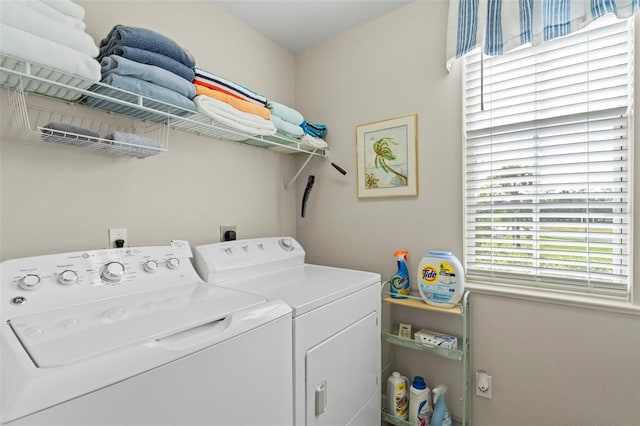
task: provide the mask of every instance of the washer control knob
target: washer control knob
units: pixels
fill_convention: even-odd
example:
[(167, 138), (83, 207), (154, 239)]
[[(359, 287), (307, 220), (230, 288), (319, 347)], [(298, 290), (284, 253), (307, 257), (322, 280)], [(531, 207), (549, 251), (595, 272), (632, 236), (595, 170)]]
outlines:
[(119, 262), (115, 261), (114, 262), (110, 262), (105, 265), (102, 270), (101, 275), (102, 279), (109, 282), (117, 282), (121, 281), (124, 275), (125, 268), (123, 264)]
[(291, 251), (295, 248), (294, 247), (292, 240), (289, 238), (283, 238), (279, 240), (279, 244), (283, 250), (287, 251)]
[(144, 262), (143, 267), (144, 271), (150, 273), (156, 272), (158, 268), (158, 263), (154, 260), (148, 260)]
[(173, 270), (177, 269), (180, 265), (180, 263), (179, 259), (175, 258), (169, 258), (166, 262), (166, 264), (168, 268)]
[(32, 290), (37, 288), (40, 284), (41, 280), (39, 276), (35, 274), (28, 274), (26, 275), (20, 279), (19, 283), (19, 287), (25, 290)]
[(76, 272), (72, 270), (64, 270), (58, 277), (58, 282), (61, 284), (65, 285), (69, 285), (77, 283), (78, 280), (78, 276)]

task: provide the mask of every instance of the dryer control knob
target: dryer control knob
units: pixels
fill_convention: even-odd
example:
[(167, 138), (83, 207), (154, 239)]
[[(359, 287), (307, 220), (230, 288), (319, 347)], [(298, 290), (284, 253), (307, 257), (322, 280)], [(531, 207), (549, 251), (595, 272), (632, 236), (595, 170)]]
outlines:
[(123, 264), (119, 262), (108, 262), (103, 268), (101, 273), (101, 277), (106, 281), (111, 282), (120, 282), (124, 275), (125, 268)]
[(292, 240), (289, 238), (283, 238), (279, 240), (279, 244), (283, 250), (287, 251), (291, 251), (295, 248), (294, 247)]
[(39, 276), (34, 274), (28, 274), (26, 275), (20, 279), (19, 283), (19, 287), (25, 290), (31, 290), (35, 289), (40, 285), (40, 281), (41, 281)]
[(78, 280), (78, 276), (76, 272), (72, 270), (64, 270), (58, 277), (58, 282), (61, 284), (66, 285), (70, 285), (76, 283)]
[(175, 258), (169, 258), (166, 262), (167, 267), (174, 270), (178, 268), (180, 266), (180, 262), (179, 259)]
[(151, 273), (156, 272), (158, 267), (158, 263), (154, 260), (148, 260), (144, 262), (143, 267), (144, 271)]

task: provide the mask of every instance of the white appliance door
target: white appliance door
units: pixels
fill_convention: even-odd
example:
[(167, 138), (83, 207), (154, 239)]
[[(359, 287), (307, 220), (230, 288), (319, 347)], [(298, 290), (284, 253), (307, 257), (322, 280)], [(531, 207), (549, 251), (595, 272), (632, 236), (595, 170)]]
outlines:
[[(94, 426), (98, 425), (143, 426), (171, 425), (175, 426), (220, 425), (229, 426), (266, 425), (279, 426), (293, 424), (292, 383), (292, 320), (290, 315), (286, 315), (229, 339), (154, 369), (53, 407), (16, 420), (7, 424), (13, 426), (35, 425)], [(49, 392), (57, 392), (54, 387)]]
[(378, 387), (377, 378), (379, 359), (379, 352), (373, 349), (378, 347), (380, 338), (377, 323), (377, 314), (373, 312), (317, 345), (308, 350), (306, 357), (306, 426), (327, 426), (346, 425), (356, 416), (372, 397), (376, 397)]
[(265, 302), (264, 298), (201, 284), (190, 284), (162, 290), (136, 294), (27, 315), (14, 317), (8, 321), (15, 334), (36, 365), (41, 368), (50, 368), (73, 364), (83, 360), (107, 354), (111, 351), (170, 335), (202, 325), (218, 323), (219, 333), (224, 334), (230, 325), (230, 318), (234, 312), (258, 306)]

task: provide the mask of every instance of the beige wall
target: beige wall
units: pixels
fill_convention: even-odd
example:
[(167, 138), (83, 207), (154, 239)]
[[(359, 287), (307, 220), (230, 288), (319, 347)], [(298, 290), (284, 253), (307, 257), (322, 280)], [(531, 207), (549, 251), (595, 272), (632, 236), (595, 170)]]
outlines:
[[(284, 190), (284, 184), (296, 171), (292, 157), (236, 143), (224, 142), (175, 131), (170, 132), (168, 154), (141, 160), (94, 156), (42, 145), (38, 146), (16, 143), (9, 122), (6, 91), (0, 90), (0, 110), (2, 125), (0, 132), (1, 259), (57, 252), (107, 247), (107, 228), (128, 228), (129, 243), (136, 246), (165, 244), (171, 239), (187, 239), (192, 245), (218, 241), (220, 225), (237, 225), (238, 237), (295, 234), (294, 192)], [(294, 102), (294, 56), (209, 2), (172, 1), (154, 2), (137, 1), (115, 2), (88, 1), (80, 2), (86, 9), (87, 30), (97, 43), (117, 23), (154, 29), (170, 37), (190, 50), (201, 67), (244, 84), (270, 97), (289, 104)], [(85, 108), (65, 108), (61, 103), (51, 103), (30, 95), (30, 104), (45, 105), (55, 110), (68, 109), (77, 114), (85, 114)], [(89, 117), (97, 121), (119, 122), (114, 116), (88, 111)]]
[[(419, 1), (413, 3), (296, 56), (296, 105), (312, 120), (329, 123), (328, 141), (331, 147), (331, 158), (351, 172), (343, 179), (324, 160), (317, 160), (311, 170), (317, 175), (306, 218), (297, 220), (297, 236), (308, 252), (308, 261), (366, 269), (378, 272), (387, 280), (395, 270), (394, 249), (410, 250), (410, 270), (415, 271), (422, 255), (429, 249), (450, 250), (462, 258), (461, 64), (455, 63), (451, 73), (445, 72), (445, 42), (448, 1)], [(493, 400), (472, 397), (474, 426), (548, 425), (640, 425), (640, 316), (636, 314), (506, 297), (477, 292), (472, 295), (472, 370), (485, 369), (493, 376)], [(355, 125), (417, 112), (418, 116), (419, 197), (387, 199), (358, 199), (355, 178)], [(424, 374), (430, 386), (447, 381), (454, 386), (447, 402), (454, 412), (460, 413), (454, 395), (459, 395), (459, 375), (446, 371), (446, 362), (406, 350), (396, 350), (396, 361), (405, 375)], [(396, 319), (426, 325), (440, 319), (405, 310), (397, 313)], [(456, 325), (445, 322), (436, 326), (454, 333)], [(640, 88), (640, 73), (636, 73), (635, 86)], [(637, 125), (635, 139), (640, 137)]]
[[(162, 244), (171, 239), (188, 239), (193, 245), (218, 240), (218, 225), (237, 224), (240, 237), (295, 233), (307, 250), (308, 261), (377, 271), (388, 279), (394, 270), (393, 251), (401, 247), (410, 251), (410, 270), (415, 270), (422, 254), (429, 249), (446, 249), (462, 256), (461, 96), (459, 63), (448, 74), (445, 69), (444, 42), (447, 11), (446, 0), (418, 1), (294, 57), (208, 2), (80, 2), (86, 8), (88, 31), (98, 41), (116, 23), (156, 28), (191, 49), (201, 66), (245, 84), (274, 99), (297, 106), (309, 120), (328, 123), (331, 158), (350, 172), (343, 178), (323, 159), (313, 160), (301, 176), (295, 189), (282, 189), (305, 158), (293, 158), (234, 143), (217, 141), (179, 132), (170, 132), (169, 152), (165, 156), (140, 160), (116, 159), (17, 143), (10, 134), (6, 92), (0, 90), (1, 259), (63, 251), (105, 247), (108, 227), (127, 227), (132, 245)], [(473, 398), (473, 424), (478, 426), (523, 425), (640, 425), (640, 319), (634, 315), (477, 293), (473, 294), (473, 369), (486, 369), (494, 378), (493, 400)], [(355, 125), (417, 112), (418, 117), (420, 196), (411, 198), (358, 200), (355, 182)], [(398, 359), (407, 375), (424, 374), (430, 383), (451, 382), (455, 395), (458, 376), (448, 374), (447, 363), (405, 351)], [(308, 173), (317, 175), (305, 218), (299, 218), (301, 193)], [(421, 322), (421, 313), (403, 312), (408, 321)], [(100, 113), (90, 113), (99, 120), (113, 119)], [(459, 411), (453, 398), (448, 399), (453, 412)], [(446, 331), (449, 323), (435, 324)]]

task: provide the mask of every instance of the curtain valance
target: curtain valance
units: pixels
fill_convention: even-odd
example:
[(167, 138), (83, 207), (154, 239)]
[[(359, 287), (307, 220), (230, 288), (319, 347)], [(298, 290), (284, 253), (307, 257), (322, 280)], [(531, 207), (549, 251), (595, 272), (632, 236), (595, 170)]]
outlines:
[(447, 67), (449, 68), (452, 61), (481, 46), (486, 55), (500, 55), (524, 44), (538, 45), (542, 42), (572, 33), (583, 28), (592, 21), (612, 12), (619, 18), (628, 18), (640, 9), (640, 0), (450, 0), (447, 42)]

